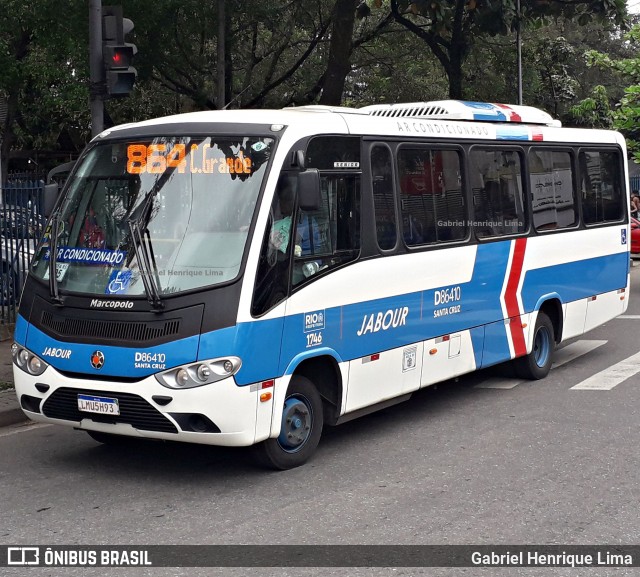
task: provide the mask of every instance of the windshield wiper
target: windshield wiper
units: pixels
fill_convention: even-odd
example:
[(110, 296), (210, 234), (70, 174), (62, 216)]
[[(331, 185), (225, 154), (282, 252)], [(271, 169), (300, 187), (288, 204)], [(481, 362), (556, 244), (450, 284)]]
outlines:
[(138, 263), (143, 284), (149, 301), (153, 308), (160, 310), (164, 307), (161, 298), (159, 288), (161, 284), (148, 228), (145, 228), (146, 237), (141, 233), (139, 221), (128, 220), (134, 250)]
[(57, 276), (57, 251), (59, 231), (60, 221), (60, 216), (58, 211), (53, 216), (51, 224), (49, 247), (50, 254), (49, 257), (49, 287), (52, 300), (56, 304), (61, 306), (65, 303), (61, 297), (60, 298)]

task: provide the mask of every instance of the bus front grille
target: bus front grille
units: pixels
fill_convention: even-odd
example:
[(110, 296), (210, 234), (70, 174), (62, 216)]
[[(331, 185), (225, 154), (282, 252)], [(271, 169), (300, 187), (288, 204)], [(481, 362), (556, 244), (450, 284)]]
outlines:
[[(98, 422), (107, 423), (124, 423), (129, 424), (136, 429), (148, 431), (178, 433), (176, 426), (140, 396), (127, 393), (78, 389), (65, 387), (57, 390), (46, 400), (42, 408), (42, 413), (49, 418), (78, 422), (85, 418)], [(120, 415), (114, 416), (80, 411), (78, 407), (78, 394), (112, 398), (118, 400)]]
[(48, 311), (43, 311), (41, 319), (42, 326), (48, 329), (58, 336), (65, 337), (82, 337), (108, 341), (119, 340), (131, 342), (144, 342), (167, 338), (180, 333), (180, 319), (172, 319), (148, 322), (126, 321), (115, 321), (74, 318), (66, 316), (57, 316)]

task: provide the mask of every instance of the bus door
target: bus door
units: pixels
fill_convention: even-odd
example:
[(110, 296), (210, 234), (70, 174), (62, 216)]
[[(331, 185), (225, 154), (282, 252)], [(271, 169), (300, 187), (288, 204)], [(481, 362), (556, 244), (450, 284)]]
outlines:
[[(300, 355), (312, 357), (334, 350), (341, 360), (348, 358), (351, 352), (348, 335), (342, 335), (342, 307), (356, 298), (353, 293), (359, 287), (345, 286), (341, 271), (345, 265), (357, 259), (360, 249), (360, 174), (351, 172), (338, 174), (320, 173), (320, 205), (317, 210), (296, 210), (291, 237), (290, 296), (286, 304), (286, 312), (280, 370), (285, 371), (291, 360)], [(316, 349), (325, 349), (320, 354)]]

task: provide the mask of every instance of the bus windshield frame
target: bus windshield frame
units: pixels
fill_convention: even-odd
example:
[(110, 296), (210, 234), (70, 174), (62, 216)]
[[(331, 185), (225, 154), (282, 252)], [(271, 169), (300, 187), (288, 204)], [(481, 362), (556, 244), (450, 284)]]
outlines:
[(276, 141), (273, 136), (175, 136), (171, 135), (115, 140), (98, 143), (87, 152), (70, 178), (31, 266), (32, 273), (41, 280), (49, 282), (52, 296), (57, 300), (59, 291), (76, 294), (138, 297), (145, 296), (156, 306), (167, 295), (199, 290), (234, 281), (240, 275), (254, 216)]

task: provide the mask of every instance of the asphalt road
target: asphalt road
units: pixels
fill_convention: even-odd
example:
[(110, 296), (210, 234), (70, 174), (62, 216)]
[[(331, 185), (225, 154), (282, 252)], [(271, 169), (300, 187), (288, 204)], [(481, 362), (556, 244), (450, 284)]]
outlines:
[[(577, 340), (557, 356), (560, 363), (543, 382), (518, 382), (501, 370), (484, 371), (419, 393), (406, 403), (326, 431), (316, 455), (306, 466), (287, 472), (266, 472), (254, 467), (247, 451), (174, 444), (142, 442), (125, 450), (100, 446), (84, 433), (57, 426), (34, 425), (0, 430), (0, 543), (53, 545), (72, 544), (527, 544), (640, 544), (640, 472), (637, 455), (640, 444), (640, 360), (618, 364), (640, 352), (640, 265), (632, 269), (631, 301), (627, 313)], [(585, 569), (429, 569), (381, 568), (177, 569), (129, 569), (126, 574), (145, 575), (454, 575), (582, 575)], [(30, 569), (35, 575), (121, 575), (121, 569)], [(640, 569), (588, 569), (588, 576), (637, 575)], [(24, 569), (7, 569), (6, 575), (23, 575)]]

